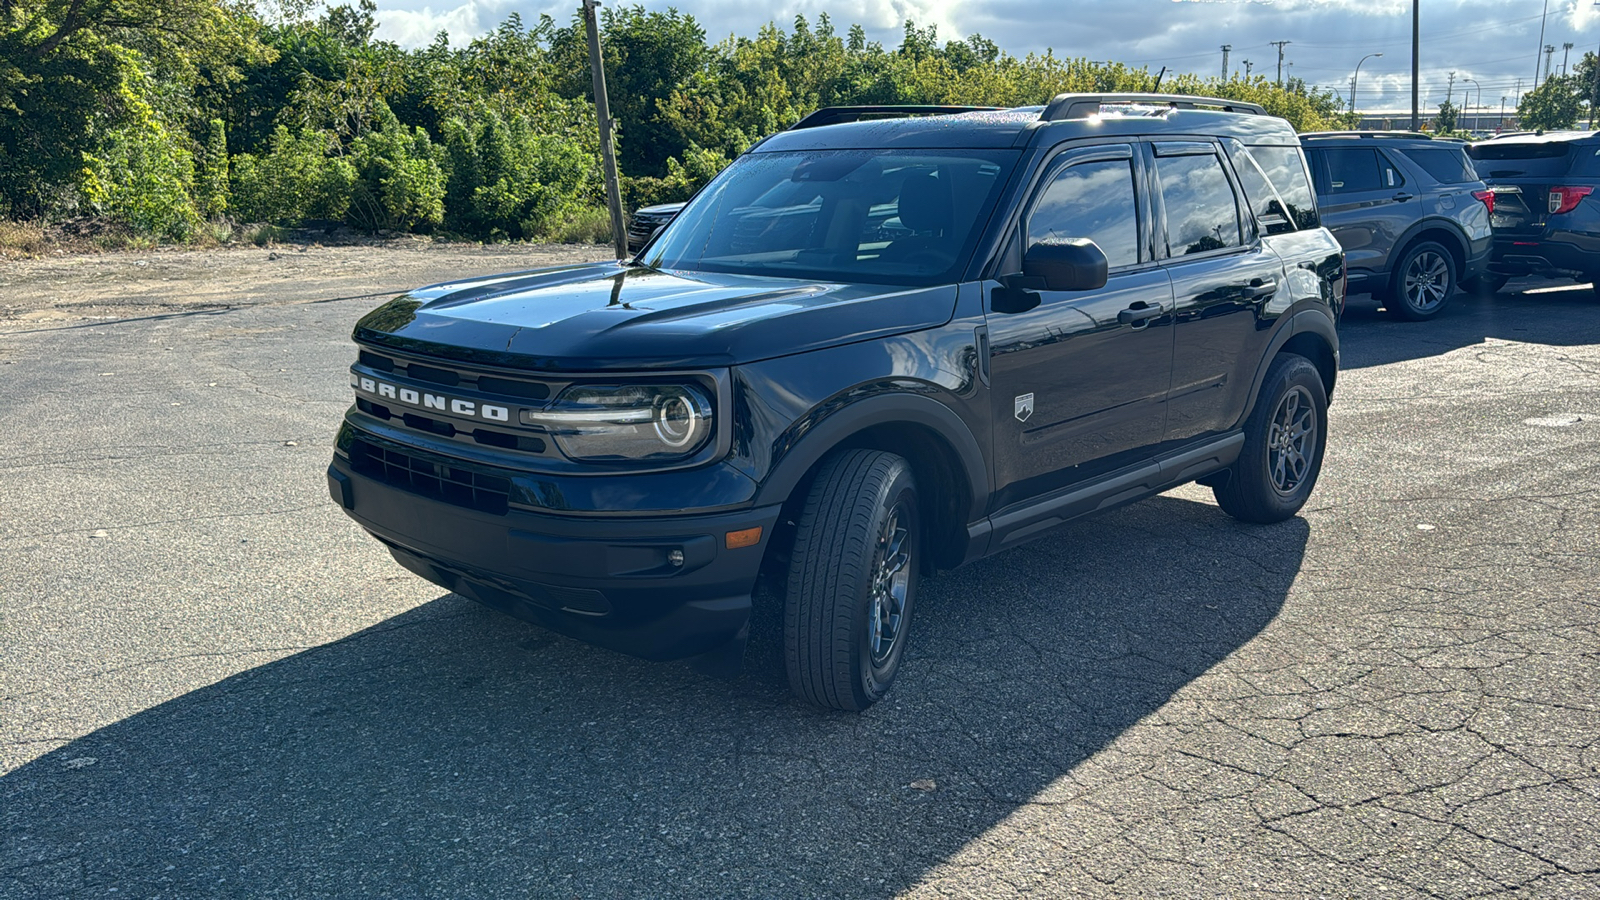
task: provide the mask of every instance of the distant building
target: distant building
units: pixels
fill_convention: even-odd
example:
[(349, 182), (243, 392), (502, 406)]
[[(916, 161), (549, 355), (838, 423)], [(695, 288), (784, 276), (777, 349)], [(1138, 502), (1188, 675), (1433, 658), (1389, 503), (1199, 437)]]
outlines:
[[(1503, 119), (1497, 110), (1488, 111), (1480, 110), (1469, 113), (1463, 111), (1457, 113), (1457, 129), (1461, 131), (1494, 133), (1517, 130), (1517, 122), (1514, 110), (1508, 109)], [(1363, 111), (1360, 115), (1359, 130), (1409, 130), (1411, 121), (1410, 108), (1400, 110)], [(1421, 125), (1426, 129), (1437, 115), (1437, 108), (1420, 110)]]

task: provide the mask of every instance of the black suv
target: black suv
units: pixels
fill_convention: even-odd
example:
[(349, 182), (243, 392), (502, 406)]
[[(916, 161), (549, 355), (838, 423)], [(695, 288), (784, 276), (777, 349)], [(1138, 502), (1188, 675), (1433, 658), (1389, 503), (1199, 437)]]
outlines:
[(1509, 278), (1519, 276), (1567, 277), (1590, 282), (1600, 281), (1600, 196), (1593, 196), (1600, 185), (1600, 132), (1514, 133), (1475, 144), (1468, 149), (1478, 171), (1493, 191), (1492, 219), (1494, 240), (1486, 287), (1498, 291)]
[(860, 710), (882, 696), (900, 666), (922, 576), (1018, 545), (1065, 521), (1198, 480), (1212, 487), (1223, 510), (1248, 522), (1274, 522), (1296, 514), (1313, 488), (1322, 462), (1344, 287), (1340, 246), (1311, 216), (1315, 200), (1292, 128), (1248, 103), (1156, 95), (1060, 95), (1046, 107), (895, 118), (896, 110), (823, 110), (752, 148), (713, 180), (635, 259), (516, 273), (419, 289), (370, 313), (355, 326), (354, 394), (328, 475), (333, 498), (413, 573), (478, 601), (598, 644), (655, 659), (707, 654), (726, 663), (742, 653), (759, 577), (782, 605), (784, 651), (792, 689), (817, 705)]
[(1393, 313), (1410, 320), (1429, 319), (1441, 312), (1458, 286), (1478, 283), (1487, 270), (1491, 241), (1490, 219), (1491, 195), (1477, 175), (1461, 141), (1432, 138), (1419, 132), (1313, 132), (1301, 136), (1316, 184), (1321, 220), (1346, 250), (1350, 293), (1371, 293)]

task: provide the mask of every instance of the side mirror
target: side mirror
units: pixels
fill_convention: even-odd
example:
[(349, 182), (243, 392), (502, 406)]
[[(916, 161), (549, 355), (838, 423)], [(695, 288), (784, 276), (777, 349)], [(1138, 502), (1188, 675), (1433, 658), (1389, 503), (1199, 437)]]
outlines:
[(1047, 239), (1029, 246), (1023, 260), (1023, 275), (1042, 279), (1046, 289), (1054, 291), (1086, 291), (1101, 288), (1108, 282), (1108, 260), (1102, 250), (1091, 240), (1085, 238)]

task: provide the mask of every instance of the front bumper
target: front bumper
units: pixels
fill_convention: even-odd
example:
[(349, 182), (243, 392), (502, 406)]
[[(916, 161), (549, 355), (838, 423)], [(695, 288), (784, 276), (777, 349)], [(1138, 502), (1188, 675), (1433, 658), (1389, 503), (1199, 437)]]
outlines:
[[(435, 584), (507, 613), (585, 641), (648, 659), (681, 658), (712, 650), (739, 636), (748, 621), (753, 588), (781, 506), (773, 506), (710, 514), (657, 517), (575, 517), (544, 515), (513, 508), (496, 515), (403, 490), (357, 471), (346, 457), (336, 454), (328, 471), (330, 494), (352, 518), (385, 544), (399, 564)], [(725, 545), (727, 533), (761, 527), (760, 542), (732, 550)]]

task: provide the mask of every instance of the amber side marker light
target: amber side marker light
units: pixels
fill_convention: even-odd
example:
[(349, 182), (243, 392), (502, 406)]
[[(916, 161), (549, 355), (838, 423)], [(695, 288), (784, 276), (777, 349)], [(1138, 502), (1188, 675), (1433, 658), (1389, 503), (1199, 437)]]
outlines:
[(736, 549), (758, 545), (762, 535), (762, 526), (755, 527), (726, 533), (725, 538), (725, 545), (727, 549)]

